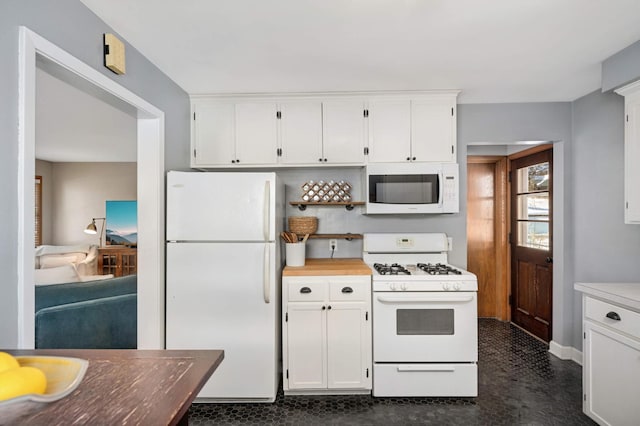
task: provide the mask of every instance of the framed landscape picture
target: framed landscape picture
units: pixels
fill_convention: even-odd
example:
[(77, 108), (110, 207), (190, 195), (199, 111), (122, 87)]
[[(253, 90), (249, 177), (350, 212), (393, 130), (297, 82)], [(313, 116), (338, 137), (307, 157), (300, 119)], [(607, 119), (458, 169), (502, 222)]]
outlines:
[(137, 247), (137, 201), (106, 201), (106, 245), (123, 245), (133, 247)]

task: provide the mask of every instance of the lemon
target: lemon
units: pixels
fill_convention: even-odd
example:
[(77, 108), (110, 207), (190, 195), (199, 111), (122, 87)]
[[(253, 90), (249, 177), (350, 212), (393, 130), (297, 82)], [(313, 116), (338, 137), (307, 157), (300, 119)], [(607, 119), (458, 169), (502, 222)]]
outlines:
[(13, 368), (0, 373), (0, 401), (9, 399), (28, 394), (44, 394), (47, 384), (45, 375), (39, 368), (25, 366), (26, 367)]
[(17, 360), (11, 355), (5, 352), (0, 352), (0, 373), (1, 373), (7, 370), (20, 367), (20, 366)]

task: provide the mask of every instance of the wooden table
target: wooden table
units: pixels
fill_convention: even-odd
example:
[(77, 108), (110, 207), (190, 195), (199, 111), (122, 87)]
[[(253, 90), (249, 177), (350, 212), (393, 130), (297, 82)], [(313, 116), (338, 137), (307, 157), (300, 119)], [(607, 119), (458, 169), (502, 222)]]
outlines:
[(43, 350), (2, 350), (17, 355), (45, 355), (74, 357), (89, 360), (88, 370), (78, 388), (68, 396), (52, 403), (22, 402), (0, 408), (0, 425), (68, 425), (72, 424), (103, 425), (172, 425), (188, 423), (188, 410), (193, 400), (223, 359), (225, 353), (220, 350), (75, 350), (71, 349)]

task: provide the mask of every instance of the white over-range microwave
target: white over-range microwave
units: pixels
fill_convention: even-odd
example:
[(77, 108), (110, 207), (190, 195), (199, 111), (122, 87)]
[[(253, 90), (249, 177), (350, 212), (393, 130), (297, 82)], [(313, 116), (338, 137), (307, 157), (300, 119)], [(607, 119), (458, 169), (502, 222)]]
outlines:
[(459, 213), (459, 174), (458, 163), (380, 163), (367, 165), (365, 170), (366, 192), (366, 214), (426, 214)]

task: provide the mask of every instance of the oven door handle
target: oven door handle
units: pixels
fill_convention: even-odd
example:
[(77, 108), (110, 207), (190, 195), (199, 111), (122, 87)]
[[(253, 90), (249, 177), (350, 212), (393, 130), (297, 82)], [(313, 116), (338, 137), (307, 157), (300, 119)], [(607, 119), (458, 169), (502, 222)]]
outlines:
[(446, 303), (469, 302), (474, 299), (473, 295), (436, 295), (416, 297), (407, 298), (383, 296), (384, 295), (378, 295), (377, 298), (378, 301), (384, 303), (432, 303), (436, 302), (441, 303)]
[(455, 372), (455, 366), (427, 366), (425, 365), (411, 366), (401, 366), (397, 367), (397, 372)]

